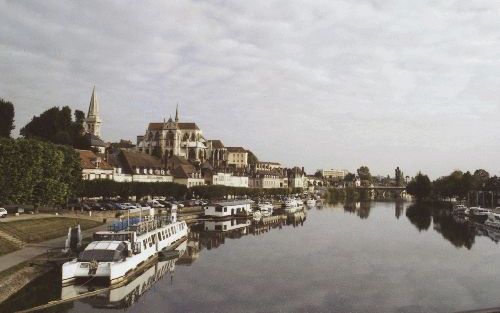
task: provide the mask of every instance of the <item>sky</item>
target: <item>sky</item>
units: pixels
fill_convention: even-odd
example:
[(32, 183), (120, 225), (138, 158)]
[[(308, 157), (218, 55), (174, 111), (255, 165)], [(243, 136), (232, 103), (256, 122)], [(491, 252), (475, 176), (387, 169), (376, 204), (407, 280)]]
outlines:
[(69, 106), (86, 112), (94, 84), (100, 102), (103, 140), (134, 139), (144, 133), (149, 122), (159, 122), (175, 113), (175, 105), (179, 104), (180, 120), (186, 122), (196, 122), (207, 139), (221, 139), (226, 146), (242, 146), (253, 151), (261, 161), (279, 161), (288, 166), (303, 166), (311, 173), (320, 168), (337, 168), (352, 170), (366, 164), (373, 174), (392, 175), (397, 165), (409, 176), (421, 171), (435, 177), (447, 174), (456, 169), (471, 170), (483, 168), (499, 176), (500, 146), (500, 1), (353, 0), (277, 1), (155, 1), (0, 1), (0, 96), (15, 104), (15, 135), (34, 116), (53, 106)]

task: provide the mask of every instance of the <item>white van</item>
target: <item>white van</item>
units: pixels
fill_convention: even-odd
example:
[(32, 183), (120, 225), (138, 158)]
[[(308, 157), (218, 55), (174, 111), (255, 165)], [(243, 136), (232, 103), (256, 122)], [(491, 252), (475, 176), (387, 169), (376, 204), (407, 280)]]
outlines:
[(5, 208), (0, 208), (0, 218), (3, 218), (7, 217), (7, 212)]

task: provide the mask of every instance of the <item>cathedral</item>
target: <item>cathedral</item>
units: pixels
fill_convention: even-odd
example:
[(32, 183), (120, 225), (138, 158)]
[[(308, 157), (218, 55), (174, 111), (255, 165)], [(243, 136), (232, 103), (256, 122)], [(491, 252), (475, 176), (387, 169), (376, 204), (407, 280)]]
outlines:
[(144, 136), (137, 136), (137, 149), (141, 152), (156, 156), (164, 160), (166, 160), (174, 156), (181, 157), (194, 162), (201, 163), (207, 159), (207, 143), (201, 131), (195, 123), (191, 123), (179, 122), (178, 106), (175, 113), (175, 119), (170, 118), (166, 121), (155, 123), (150, 123)]

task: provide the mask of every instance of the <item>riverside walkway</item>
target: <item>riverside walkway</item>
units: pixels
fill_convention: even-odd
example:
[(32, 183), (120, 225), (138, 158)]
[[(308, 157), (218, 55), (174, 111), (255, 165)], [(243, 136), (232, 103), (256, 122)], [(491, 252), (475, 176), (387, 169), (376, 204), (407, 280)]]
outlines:
[[(28, 261), (42, 254), (46, 253), (48, 249), (55, 248), (64, 247), (65, 241), (67, 237), (63, 235), (63, 237), (56, 238), (41, 242), (31, 244), (27, 244), (22, 248), (13, 252), (0, 256), (0, 272), (6, 270), (23, 262)], [(94, 232), (108, 229), (107, 228), (107, 223), (99, 226), (82, 231), (82, 238), (91, 236)]]

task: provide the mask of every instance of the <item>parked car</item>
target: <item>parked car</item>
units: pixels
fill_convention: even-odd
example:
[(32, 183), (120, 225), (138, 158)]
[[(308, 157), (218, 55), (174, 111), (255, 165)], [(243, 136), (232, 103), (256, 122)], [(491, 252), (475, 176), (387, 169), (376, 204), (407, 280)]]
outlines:
[(126, 203), (120, 203), (116, 202), (118, 203), (114, 203), (115, 208), (118, 210), (127, 210), (126, 205)]
[(111, 202), (105, 201), (100, 203), (102, 207), (106, 210), (114, 210), (115, 208), (114, 204)]
[(107, 209), (100, 203), (96, 202), (95, 203), (91, 203), (90, 205), (92, 210), (97, 211), (103, 211)]
[(164, 205), (163, 204), (158, 201), (160, 200), (152, 200), (148, 202), (148, 206), (149, 205), (154, 208), (163, 208), (166, 206)]
[(4, 208), (0, 208), (0, 218), (4, 218), (7, 217), (7, 210)]
[(171, 208), (172, 204), (172, 203), (169, 202), (164, 200), (158, 200), (158, 202), (162, 204), (164, 207), (165, 208)]
[(88, 203), (81, 203), (78, 208), (79, 209), (87, 211), (91, 211), (92, 209), (91, 205)]

